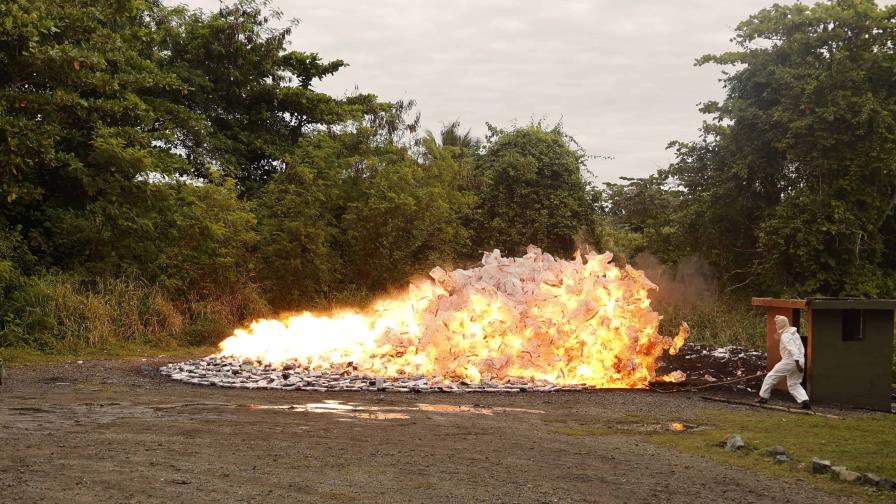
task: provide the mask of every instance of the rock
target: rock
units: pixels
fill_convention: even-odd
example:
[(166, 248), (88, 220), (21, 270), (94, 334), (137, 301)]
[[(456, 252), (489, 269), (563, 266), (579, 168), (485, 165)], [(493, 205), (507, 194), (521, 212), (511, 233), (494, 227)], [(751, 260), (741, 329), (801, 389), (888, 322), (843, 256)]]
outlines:
[(724, 447), (726, 451), (735, 451), (740, 449), (745, 446), (744, 442), (742, 438), (739, 434), (730, 434), (725, 440)]
[(883, 489), (890, 490), (896, 490), (896, 481), (890, 478), (882, 478), (880, 481), (878, 486)]
[(854, 471), (847, 470), (842, 472), (838, 475), (840, 480), (852, 483), (862, 483), (863, 479), (862, 474)]
[(845, 466), (836, 466), (831, 468), (834, 475), (836, 475), (839, 480), (848, 482), (853, 483), (860, 483), (862, 480), (862, 475), (857, 472), (848, 470)]
[(777, 445), (764, 449), (763, 451), (766, 456), (775, 457), (783, 455), (786, 456), (787, 454), (785, 450), (782, 446)]
[(827, 460), (822, 460), (817, 458), (813, 458), (811, 462), (811, 470), (813, 474), (822, 474), (826, 473), (831, 470), (831, 462)]
[(881, 478), (877, 475), (873, 473), (862, 473), (862, 480), (864, 484), (871, 486), (879, 486), (881, 482)]
[(785, 454), (779, 454), (781, 455), (776, 455), (774, 458), (774, 462), (777, 464), (782, 464), (787, 462), (791, 459)]

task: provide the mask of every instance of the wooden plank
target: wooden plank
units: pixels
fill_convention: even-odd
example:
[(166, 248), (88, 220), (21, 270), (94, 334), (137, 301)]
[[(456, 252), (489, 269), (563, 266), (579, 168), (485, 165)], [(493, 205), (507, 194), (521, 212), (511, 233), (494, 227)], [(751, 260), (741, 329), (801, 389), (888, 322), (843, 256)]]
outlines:
[(761, 298), (755, 297), (751, 299), (751, 304), (754, 306), (761, 306), (782, 308), (803, 309), (807, 306), (806, 300), (800, 299), (789, 299)]
[(730, 404), (754, 407), (778, 411), (782, 411), (791, 413), (823, 417), (843, 420), (845, 417), (816, 412), (816, 411), (792, 408), (768, 404), (762, 404), (754, 402), (729, 399), (711, 396), (699, 396), (705, 400)]
[(878, 299), (837, 298), (808, 298), (807, 305), (813, 309), (862, 309), (885, 310), (892, 310), (896, 309), (896, 300)]

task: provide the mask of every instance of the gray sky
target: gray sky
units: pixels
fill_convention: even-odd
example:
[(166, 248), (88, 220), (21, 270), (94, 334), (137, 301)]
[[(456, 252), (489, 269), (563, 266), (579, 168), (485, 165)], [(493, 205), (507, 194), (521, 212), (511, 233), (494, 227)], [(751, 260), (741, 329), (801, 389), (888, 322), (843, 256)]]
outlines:
[[(613, 156), (614, 160), (591, 160), (590, 167), (600, 181), (614, 181), (620, 176), (645, 176), (668, 164), (673, 157), (665, 148), (670, 139), (694, 140), (703, 117), (696, 110), (698, 102), (722, 98), (719, 67), (693, 67), (694, 59), (705, 53), (720, 52), (733, 48), (729, 40), (737, 23), (759, 9), (772, 4), (774, 0), (516, 0), (456, 0), (448, 2), (397, 0), (272, 0), (287, 18), (298, 18), (302, 24), (293, 32), (291, 49), (317, 52), (325, 59), (342, 59), (351, 65), (319, 85), (317, 89), (339, 96), (356, 88), (388, 100), (416, 98), (424, 127), (434, 131), (457, 118), (478, 136), (484, 136), (486, 121), (502, 127), (544, 117), (548, 122), (562, 119), (565, 127), (592, 155)], [(218, 0), (187, 0), (192, 7), (217, 8)]]

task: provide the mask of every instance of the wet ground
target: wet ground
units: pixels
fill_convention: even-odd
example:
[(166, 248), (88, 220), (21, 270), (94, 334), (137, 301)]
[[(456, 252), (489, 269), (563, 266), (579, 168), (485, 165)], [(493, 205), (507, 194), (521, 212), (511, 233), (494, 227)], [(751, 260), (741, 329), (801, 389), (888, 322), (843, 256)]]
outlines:
[(703, 458), (683, 454), (626, 435), (570, 436), (558, 432), (557, 425), (588, 425), (641, 418), (660, 419), (643, 425), (645, 429), (664, 428), (684, 411), (726, 407), (700, 400), (695, 394), (640, 391), (492, 394), (425, 394), (360, 392), (326, 393), (295, 391), (226, 389), (182, 384), (160, 377), (155, 369), (165, 360), (135, 360), (75, 363), (9, 369), (0, 396), (0, 502), (499, 502), (688, 502), (836, 502), (840, 499), (808, 488), (804, 482), (781, 479), (724, 466)]

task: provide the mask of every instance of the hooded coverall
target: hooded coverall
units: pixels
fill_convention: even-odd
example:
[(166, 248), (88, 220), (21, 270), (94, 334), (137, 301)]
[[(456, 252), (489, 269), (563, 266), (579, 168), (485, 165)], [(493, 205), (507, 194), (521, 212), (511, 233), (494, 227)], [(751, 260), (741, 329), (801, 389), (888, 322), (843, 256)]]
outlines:
[(790, 393), (799, 404), (809, 400), (808, 395), (801, 385), (803, 374), (797, 367), (795, 361), (799, 362), (800, 366), (805, 370), (804, 347), (795, 327), (786, 327), (780, 334), (779, 350), (782, 358), (765, 377), (759, 395), (763, 398), (768, 399), (774, 386), (782, 377), (786, 377), (788, 389)]

